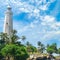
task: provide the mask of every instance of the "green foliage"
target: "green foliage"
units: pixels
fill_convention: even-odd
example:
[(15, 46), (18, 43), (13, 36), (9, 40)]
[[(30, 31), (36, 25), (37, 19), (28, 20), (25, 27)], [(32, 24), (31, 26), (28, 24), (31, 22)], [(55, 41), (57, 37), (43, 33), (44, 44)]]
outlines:
[[(4, 57), (5, 56), (12, 56), (16, 59), (19, 60), (19, 59), (23, 60), (24, 57), (24, 60), (26, 60), (26, 59), (28, 56), (28, 54), (25, 46), (20, 46), (13, 44), (9, 44), (11, 45), (6, 45), (1, 51)], [(18, 57), (18, 58), (17, 59), (17, 57)]]
[(4, 57), (0, 51), (0, 59), (2, 59)]
[(32, 52), (33, 54), (33, 52), (37, 52), (37, 48), (33, 46), (27, 41), (26, 46), (27, 46), (27, 50), (28, 52)]
[(1, 31), (0, 36), (0, 44), (5, 44), (9, 42), (9, 39), (7, 34), (6, 33), (2, 33)]
[(54, 44), (48, 46), (47, 48), (47, 52), (51, 54), (53, 53), (57, 53), (57, 47), (56, 43), (52, 43)]
[(24, 41), (26, 38), (27, 37), (23, 36), (20, 38)]
[(3, 43), (7, 44), (11, 43), (14, 44), (19, 38), (17, 34), (17, 32), (18, 31), (14, 30), (12, 31), (12, 35), (10, 36), (7, 35), (7, 33), (0, 33), (0, 43), (2, 44)]
[(27, 48), (28, 46), (32, 46), (28, 40), (26, 43)]
[(31, 53), (36, 52), (37, 52), (37, 48), (31, 45), (30, 45), (28, 46), (27, 47), (27, 51), (29, 52), (33, 52)]
[(38, 46), (41, 46), (41, 42), (39, 40), (38, 42)]
[(0, 35), (0, 52), (1, 50), (8, 42), (8, 37), (6, 33), (1, 32)]
[(31, 44), (27, 41), (26, 44), (28, 46)]
[(60, 54), (60, 47), (58, 50), (58, 54)]
[(38, 42), (38, 51), (41, 53), (43, 53), (44, 49), (45, 51), (45, 47), (39, 40)]
[(51, 54), (55, 51), (54, 50), (50, 45), (47, 49), (47, 52)]
[[(27, 52), (27, 48), (23, 45), (19, 44), (21, 43), (16, 41), (19, 39), (21, 39), (17, 36), (17, 32), (18, 31), (14, 30), (13, 29), (12, 34), (13, 35), (9, 36), (5, 33), (0, 33), (0, 54), (1, 52), (0, 57), (5, 56), (3, 57), (8, 57), (8, 60), (9, 60), (12, 56), (14, 60), (26, 60), (28, 57), (29, 56)], [(25, 36), (22, 36), (23, 41), (25, 38)]]
[(45, 49), (45, 47), (42, 43), (41, 46), (40, 51), (42, 54)]
[(16, 43), (17, 40), (20, 39), (18, 35), (17, 36), (17, 32), (18, 31), (14, 30), (12, 32), (11, 38), (10, 36), (11, 42), (12, 44)]

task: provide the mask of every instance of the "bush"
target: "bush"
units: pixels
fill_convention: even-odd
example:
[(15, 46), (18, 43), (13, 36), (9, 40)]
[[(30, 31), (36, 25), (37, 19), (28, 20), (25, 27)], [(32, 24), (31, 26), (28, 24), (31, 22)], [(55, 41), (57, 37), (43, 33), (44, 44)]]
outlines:
[(5, 56), (6, 58), (6, 56), (10, 58), (12, 56), (13, 56), (15, 60), (26, 60), (28, 58), (28, 54), (25, 46), (20, 46), (13, 44), (9, 44), (11, 45), (6, 45), (1, 51), (3, 56)]

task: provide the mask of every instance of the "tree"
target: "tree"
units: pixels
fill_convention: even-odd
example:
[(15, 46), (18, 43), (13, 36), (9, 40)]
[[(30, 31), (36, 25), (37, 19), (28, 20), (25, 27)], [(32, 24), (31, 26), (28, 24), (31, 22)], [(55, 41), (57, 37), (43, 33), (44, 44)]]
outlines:
[(23, 42), (24, 40), (24, 44), (25, 44), (25, 40), (26, 38), (27, 37), (23, 36), (21, 38)]
[(37, 48), (33, 46), (30, 44), (28, 45), (27, 46), (27, 51), (29, 52), (33, 52), (31, 53), (37, 52)]
[[(15, 60), (26, 60), (28, 56), (28, 54), (25, 46), (21, 44), (18, 44), (20, 43), (16, 41), (19, 39), (20, 39), (17, 34), (17, 32), (18, 31), (14, 30), (13, 29), (12, 34), (13, 35), (9, 36), (5, 33), (1, 33), (0, 36), (0, 45), (4, 43), (5, 45), (2, 49), (0, 46), (1, 50), (0, 49), (1, 53), (4, 57), (8, 57), (8, 60), (12, 59), (11, 58), (11, 57)], [(23, 36), (23, 41), (25, 39)], [(4, 41), (4, 42), (3, 43), (3, 41)]]
[(0, 50), (0, 60), (2, 60), (3, 56), (4, 57), (1, 52)]
[(25, 46), (20, 46), (13, 44), (8, 44), (10, 45), (6, 45), (1, 51), (1, 54), (2, 52), (3, 56), (8, 57), (8, 60), (10, 60), (11, 56), (14, 60), (26, 60), (28, 58), (28, 54)]
[(17, 36), (17, 32), (18, 31), (14, 30), (12, 32), (11, 38), (10, 36), (11, 42), (12, 43), (16, 43), (18, 39), (20, 39), (18, 35)]
[(38, 46), (40, 47), (41, 46), (41, 42), (39, 40), (38, 42)]
[(1, 31), (0, 36), (0, 52), (1, 50), (6, 44), (7, 42), (8, 44), (8, 38), (6, 33), (2, 33)]
[(40, 48), (41, 53), (43, 53), (45, 49), (45, 47), (42, 43), (41, 45), (41, 50)]
[(44, 45), (39, 41), (38, 42), (38, 51), (42, 53), (43, 53), (43, 52), (45, 49)]
[(58, 54), (60, 55), (60, 47), (58, 50)]
[(57, 47), (56, 43), (52, 43), (54, 44), (48, 46), (47, 48), (47, 52), (51, 55), (53, 53), (57, 53)]
[[(11, 36), (7, 35), (7, 33), (0, 33), (0, 43), (3, 44), (3, 43), (7, 44), (12, 43), (16, 43), (16, 42), (19, 38), (17, 34), (17, 32), (18, 31), (14, 30), (13, 29), (12, 34)], [(11, 39), (11, 43), (10, 41)]]
[(5, 44), (9, 42), (9, 39), (7, 34), (2, 32), (0, 34), (0, 44)]
[(26, 39), (25, 35), (24, 37), (23, 35), (21, 39), (24, 41)]
[(31, 45), (27, 40), (26, 44), (27, 46), (31, 46)]
[(26, 46), (27, 44), (27, 51), (29, 52), (33, 52), (31, 53), (36, 52), (37, 52), (37, 48), (33, 46), (27, 41)]
[(0, 59), (2, 59), (4, 57), (1, 52), (1, 49), (5, 47), (4, 46), (6, 45), (6, 42), (5, 42), (7, 38), (6, 36), (7, 34), (1, 32), (0, 35)]

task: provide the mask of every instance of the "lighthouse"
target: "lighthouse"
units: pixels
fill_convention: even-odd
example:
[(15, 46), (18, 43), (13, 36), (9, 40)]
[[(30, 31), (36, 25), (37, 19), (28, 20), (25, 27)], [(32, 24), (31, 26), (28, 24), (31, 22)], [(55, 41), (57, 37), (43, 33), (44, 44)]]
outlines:
[(7, 35), (11, 36), (13, 28), (13, 20), (12, 15), (13, 17), (12, 8), (9, 6), (8, 6), (6, 11), (5, 14), (4, 27), (4, 33), (7, 33)]

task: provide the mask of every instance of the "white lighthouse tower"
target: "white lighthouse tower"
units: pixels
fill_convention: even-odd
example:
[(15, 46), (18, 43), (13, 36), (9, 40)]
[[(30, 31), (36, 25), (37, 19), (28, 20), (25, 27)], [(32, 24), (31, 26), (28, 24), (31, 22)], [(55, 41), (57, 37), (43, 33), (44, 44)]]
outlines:
[(12, 33), (13, 27), (13, 23), (12, 14), (13, 16), (11, 9), (10, 5), (9, 7), (8, 5), (7, 10), (5, 13), (5, 17), (4, 24), (4, 33), (6, 33), (10, 36)]

